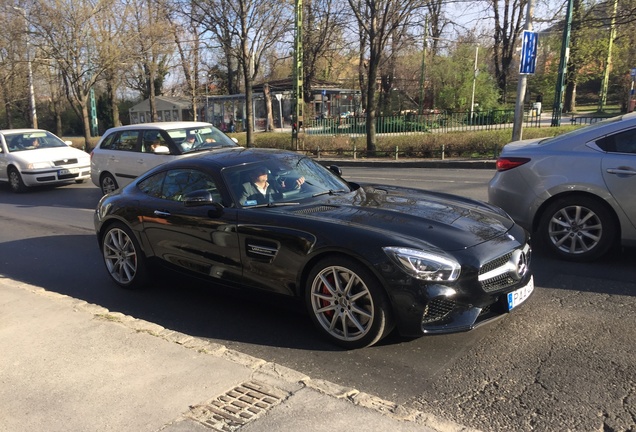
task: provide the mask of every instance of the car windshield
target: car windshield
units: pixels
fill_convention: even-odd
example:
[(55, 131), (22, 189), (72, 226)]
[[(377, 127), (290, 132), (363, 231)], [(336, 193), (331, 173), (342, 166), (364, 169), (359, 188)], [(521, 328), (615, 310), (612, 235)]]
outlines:
[(15, 152), (30, 151), (49, 148), (62, 147), (69, 147), (66, 143), (54, 135), (46, 131), (33, 131), (29, 132), (5, 134), (4, 138), (7, 144), (8, 149), (11, 153)]
[(291, 205), (323, 195), (333, 195), (351, 192), (351, 187), (347, 182), (336, 175), (330, 170), (308, 157), (292, 154), (281, 158), (267, 159), (254, 163), (231, 167), (223, 170), (223, 175), (233, 194), (235, 202), (243, 207)]
[(232, 139), (216, 128), (209, 126), (210, 127), (184, 128), (168, 130), (167, 132), (173, 140), (179, 147), (183, 153), (214, 148), (227, 147), (237, 147), (237, 145)]

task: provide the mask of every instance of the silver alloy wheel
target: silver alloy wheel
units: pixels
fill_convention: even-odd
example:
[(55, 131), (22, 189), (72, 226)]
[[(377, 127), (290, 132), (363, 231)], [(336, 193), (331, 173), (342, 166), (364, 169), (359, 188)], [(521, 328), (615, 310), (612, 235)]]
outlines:
[(113, 279), (118, 283), (122, 285), (127, 285), (134, 281), (137, 271), (138, 258), (134, 243), (125, 231), (118, 228), (113, 228), (107, 232), (104, 238), (102, 249), (104, 260), (108, 271)]
[(562, 208), (552, 215), (549, 221), (548, 230), (549, 239), (556, 248), (565, 253), (574, 255), (586, 253), (597, 247), (603, 236), (603, 225), (601, 220), (597, 214), (589, 208), (578, 205), (571, 205)]
[(102, 177), (101, 181), (101, 185), (102, 193), (105, 195), (109, 193), (114, 192), (118, 187), (115, 180), (111, 175), (107, 174)]
[(313, 312), (319, 323), (332, 337), (344, 341), (355, 341), (364, 337), (370, 330), (374, 322), (374, 307), (372, 295), (363, 280), (354, 272), (347, 268), (339, 266), (329, 266), (320, 271), (313, 280), (311, 287), (311, 304)]

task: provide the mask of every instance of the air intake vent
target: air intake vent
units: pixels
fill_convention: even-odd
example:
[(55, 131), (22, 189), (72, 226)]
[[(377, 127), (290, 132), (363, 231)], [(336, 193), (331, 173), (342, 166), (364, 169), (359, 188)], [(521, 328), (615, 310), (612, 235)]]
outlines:
[(335, 209), (339, 208), (335, 206), (331, 206), (321, 205), (322, 206), (318, 206), (309, 208), (301, 209), (293, 212), (296, 214), (310, 214), (324, 212), (330, 211), (334, 209)]

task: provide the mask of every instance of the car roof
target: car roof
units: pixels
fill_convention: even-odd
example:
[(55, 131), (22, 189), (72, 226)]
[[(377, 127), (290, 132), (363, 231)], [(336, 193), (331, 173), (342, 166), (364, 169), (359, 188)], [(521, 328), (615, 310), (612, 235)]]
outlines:
[(115, 127), (108, 129), (104, 135), (109, 132), (114, 131), (126, 130), (135, 129), (153, 129), (168, 130), (186, 128), (207, 127), (214, 126), (210, 123), (205, 122), (185, 121), (175, 121), (173, 122), (163, 122), (141, 123), (122, 126)]
[(22, 128), (20, 129), (6, 129), (0, 130), (0, 133), (5, 134), (28, 133), (37, 132), (48, 132), (47, 130), (41, 129), (26, 128)]
[(245, 165), (258, 162), (262, 162), (273, 161), (291, 155), (297, 155), (297, 153), (285, 150), (275, 149), (255, 148), (233, 147), (232, 148), (212, 149), (206, 152), (190, 154), (185, 157), (173, 160), (162, 164), (161, 167), (166, 168), (176, 168), (188, 166), (213, 166), (219, 170), (230, 166)]

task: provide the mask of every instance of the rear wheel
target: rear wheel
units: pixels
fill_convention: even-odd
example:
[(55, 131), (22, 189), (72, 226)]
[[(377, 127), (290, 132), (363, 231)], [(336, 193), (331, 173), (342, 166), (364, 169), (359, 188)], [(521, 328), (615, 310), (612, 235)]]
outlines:
[(100, 179), (100, 187), (104, 195), (113, 192), (118, 189), (118, 185), (116, 180), (112, 175), (108, 173), (104, 173)]
[(562, 258), (575, 261), (588, 261), (596, 259), (605, 254), (612, 246), (616, 239), (617, 229), (611, 212), (601, 203), (597, 200), (592, 198), (579, 196), (573, 196), (560, 199), (551, 204), (543, 214), (539, 226), (539, 235), (543, 243), (556, 255)]
[(128, 227), (120, 223), (117, 223), (110, 226), (104, 233), (102, 239), (102, 253), (105, 264), (109, 274), (114, 281), (123, 288), (130, 289), (140, 288), (146, 284), (148, 275), (145, 255), (143, 253), (136, 239)]
[(375, 344), (391, 332), (394, 326), (389, 301), (378, 281), (368, 269), (359, 263), (346, 257), (334, 257), (324, 259), (317, 263), (309, 275), (306, 293), (306, 304), (312, 319), (319, 330), (334, 343), (348, 349), (361, 348)]
[(8, 177), (10, 186), (12, 191), (16, 193), (20, 193), (25, 192), (27, 188), (23, 181), (21, 176), (19, 172), (16, 168), (12, 167), (8, 169)]

